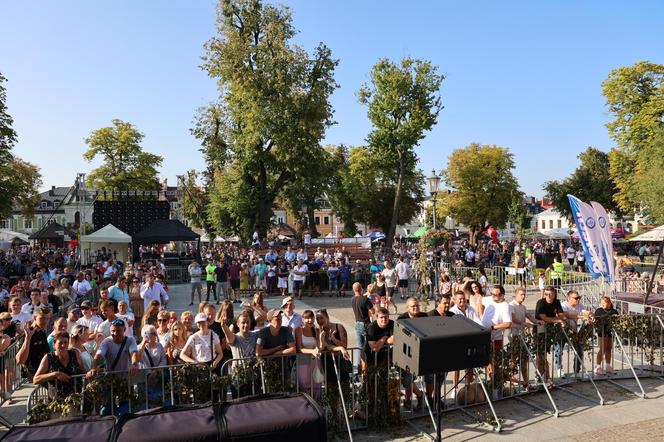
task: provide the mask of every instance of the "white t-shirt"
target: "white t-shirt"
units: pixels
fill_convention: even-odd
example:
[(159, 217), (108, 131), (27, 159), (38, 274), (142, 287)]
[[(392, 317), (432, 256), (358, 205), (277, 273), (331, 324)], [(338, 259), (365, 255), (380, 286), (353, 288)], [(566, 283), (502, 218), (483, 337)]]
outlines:
[[(527, 308), (523, 304), (519, 304), (516, 300), (512, 300), (509, 304), (512, 317), (513, 317), (522, 322), (526, 321)], [(513, 323), (511, 328), (512, 328), (514, 332), (523, 330), (524, 326), (520, 324)]]
[[(84, 316), (80, 318), (77, 322), (78, 325), (82, 325), (88, 327), (89, 332), (90, 331), (96, 331), (100, 324), (103, 322), (101, 318), (95, 315), (94, 315), (89, 318), (89, 319)], [(110, 333), (109, 331), (109, 335), (110, 337)]]
[(585, 261), (585, 256), (583, 251), (581, 250), (580, 250), (576, 252), (576, 258), (577, 262), (581, 262)]
[(207, 336), (202, 336), (198, 333), (192, 334), (188, 339), (182, 351), (184, 353), (191, 347), (191, 357), (199, 363), (210, 362), (213, 358), (212, 353), (213, 349), (210, 345), (212, 340), (213, 347), (220, 342), (218, 335), (209, 329)]
[[(111, 335), (111, 322), (107, 319), (99, 324), (96, 329), (96, 334), (98, 335), (102, 334), (104, 338), (110, 337)], [(121, 319), (124, 321), (125, 325), (125, 334), (127, 334), (127, 330), (129, 330), (128, 324), (127, 321), (123, 318), (118, 317), (116, 318)]]
[(83, 279), (83, 280), (79, 282), (78, 280), (74, 281), (72, 287), (77, 297), (86, 295), (88, 292), (92, 290), (92, 288), (87, 280)]
[(574, 259), (576, 255), (576, 251), (574, 248), (570, 247), (569, 246), (566, 250), (566, 255), (568, 259)]
[(390, 269), (384, 268), (381, 272), (382, 275), (385, 279), (385, 283), (387, 287), (394, 287), (397, 285), (396, 276), (397, 276), (396, 271), (394, 268)]
[(407, 280), (409, 276), (409, 270), (408, 265), (404, 262), (401, 261), (396, 264), (395, 269), (397, 275), (400, 280)]
[(28, 323), (32, 321), (33, 320), (33, 316), (28, 313), (21, 311), (20, 313), (16, 314), (11, 313), (12, 321), (13, 322), (18, 322), (16, 321), (20, 322), (16, 324), (16, 328), (19, 329), (23, 329), (23, 328), (27, 322)]
[[(482, 302), (485, 308), (482, 320), (482, 325), (487, 328), (507, 322), (511, 322), (511, 313), (509, 304), (505, 301), (498, 303), (494, 302), (491, 297), (483, 297)], [(492, 340), (503, 340), (503, 330), (492, 330)]]
[[(580, 316), (582, 312), (588, 310), (586, 306), (585, 306), (579, 302), (575, 307), (569, 305), (568, 301), (561, 302), (561, 305), (564, 313), (572, 313)], [(569, 318), (565, 318), (571, 328), (576, 331), (577, 329), (577, 320)]]
[(466, 305), (465, 313), (459, 309), (457, 305), (454, 305), (448, 310), (456, 315), (460, 315), (465, 316), (469, 319), (477, 323), (478, 324), (482, 325), (482, 320), (479, 315), (473, 307), (469, 305)]
[(305, 263), (300, 266), (295, 266), (295, 270), (298, 272), (304, 273), (303, 275), (299, 275), (296, 273), (294, 273), (293, 281), (303, 281), (305, 280), (305, 276), (308, 271), (308, 267)]

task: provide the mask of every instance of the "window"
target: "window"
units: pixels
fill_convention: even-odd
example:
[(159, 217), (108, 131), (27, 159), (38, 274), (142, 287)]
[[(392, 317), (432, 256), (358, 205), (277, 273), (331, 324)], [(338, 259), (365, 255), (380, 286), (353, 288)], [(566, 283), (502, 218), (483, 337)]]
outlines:
[(29, 229), (31, 229), (33, 227), (33, 223), (32, 219), (25, 219), (24, 222), (24, 228)]
[(546, 229), (546, 221), (544, 220), (542, 220), (542, 228), (543, 230)]
[(554, 225), (553, 220), (549, 220), (549, 228), (551, 229), (555, 228), (553, 227)]
[(320, 218), (321, 217), (317, 216), (315, 218), (315, 223), (316, 225), (320, 225)]
[(562, 222), (559, 218), (559, 220), (557, 220), (557, 226), (558, 228), (562, 228)]
[(279, 224), (283, 224), (284, 222), (284, 221), (283, 217), (278, 217), (277, 220)]
[(1, 219), (3, 220), (0, 220), (0, 228), (5, 229), (9, 229), (9, 220), (5, 219)]
[(329, 216), (325, 216), (324, 219), (324, 223), (325, 225), (329, 225), (330, 224), (329, 220)]
[(47, 222), (47, 224), (52, 224), (56, 222), (56, 220), (52, 218), (50, 218)]
[(47, 208), (48, 206), (48, 202), (46, 201), (41, 201), (41, 203), (40, 207), (43, 209)]

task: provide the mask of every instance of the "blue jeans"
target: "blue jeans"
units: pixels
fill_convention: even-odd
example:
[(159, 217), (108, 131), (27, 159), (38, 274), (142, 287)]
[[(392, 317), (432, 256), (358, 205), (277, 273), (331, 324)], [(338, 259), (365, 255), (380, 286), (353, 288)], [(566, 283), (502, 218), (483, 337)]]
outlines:
[(357, 337), (358, 342), (358, 346), (360, 349), (363, 356), (366, 343), (367, 331), (369, 324), (362, 322), (355, 322), (355, 330)]

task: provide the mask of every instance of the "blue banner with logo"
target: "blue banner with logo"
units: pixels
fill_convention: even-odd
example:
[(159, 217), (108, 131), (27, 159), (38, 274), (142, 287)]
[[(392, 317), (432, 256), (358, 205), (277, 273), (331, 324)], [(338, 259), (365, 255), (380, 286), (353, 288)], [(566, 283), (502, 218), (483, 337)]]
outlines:
[(606, 260), (604, 258), (604, 253), (601, 235), (601, 229), (595, 211), (592, 206), (571, 195), (567, 195), (570, 203), (571, 209), (585, 255), (588, 268), (593, 277), (597, 278), (601, 276), (609, 277)]

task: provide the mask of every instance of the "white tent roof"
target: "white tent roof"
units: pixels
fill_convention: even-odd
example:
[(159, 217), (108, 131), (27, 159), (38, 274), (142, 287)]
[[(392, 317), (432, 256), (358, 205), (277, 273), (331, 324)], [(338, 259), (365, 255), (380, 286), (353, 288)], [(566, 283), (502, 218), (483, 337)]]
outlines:
[(104, 243), (129, 243), (132, 241), (131, 236), (123, 232), (111, 224), (109, 224), (104, 227), (89, 235), (86, 235), (81, 238), (81, 242)]
[(664, 238), (664, 225), (662, 225), (630, 239), (629, 241), (639, 242), (648, 241), (654, 242), (658, 241), (662, 241)]
[(14, 231), (3, 229), (1, 230), (0, 231), (0, 240), (7, 241), (11, 242), (13, 239), (17, 237), (23, 240), (28, 241), (28, 237), (29, 235)]

